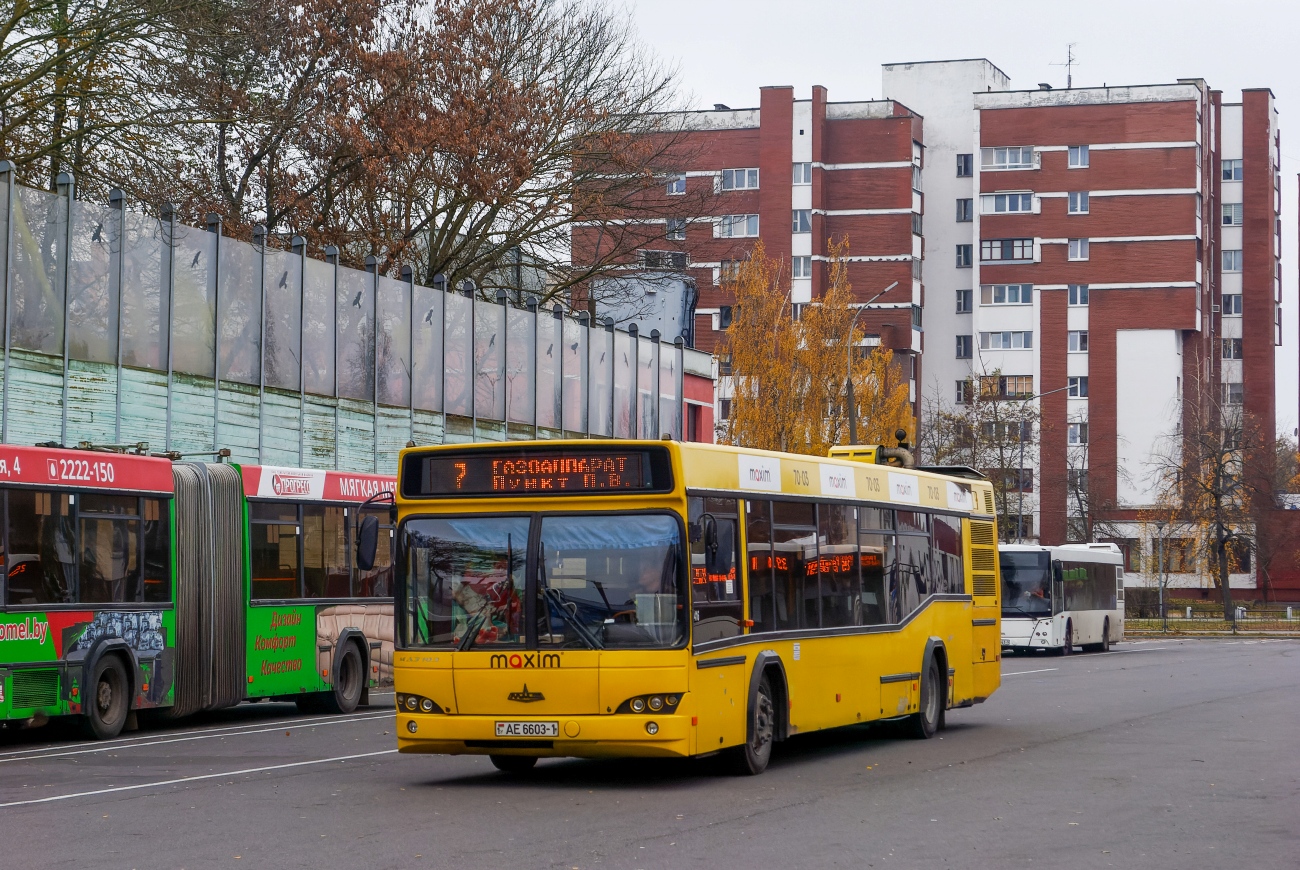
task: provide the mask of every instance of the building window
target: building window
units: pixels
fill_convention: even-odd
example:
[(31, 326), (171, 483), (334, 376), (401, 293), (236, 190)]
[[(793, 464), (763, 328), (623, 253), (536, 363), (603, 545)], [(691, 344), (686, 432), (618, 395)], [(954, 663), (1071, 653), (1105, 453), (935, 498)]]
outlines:
[(812, 278), (811, 267), (812, 260), (811, 256), (793, 256), (791, 260), (793, 278)]
[(982, 304), (989, 305), (1027, 305), (1032, 303), (1033, 291), (1033, 284), (997, 284), (995, 285), (981, 285), (981, 292)]
[(1227, 405), (1239, 405), (1243, 404), (1244, 398), (1243, 387), (1243, 383), (1226, 383), (1222, 385), (1223, 387), (1223, 402)]
[(1067, 485), (1069, 490), (1073, 492), (1087, 493), (1089, 478), (1088, 469), (1084, 468), (1072, 468), (1067, 470)]
[(1069, 284), (1067, 287), (1068, 305), (1073, 306), (1087, 306), (1089, 303), (1089, 285), (1085, 284)]
[(956, 268), (971, 268), (973, 264), (973, 245), (969, 244), (960, 244), (956, 246)]
[(718, 319), (718, 330), (725, 330), (729, 328), (733, 321), (734, 310), (733, 306), (727, 305), (719, 306)]
[(726, 283), (733, 283), (737, 280), (742, 260), (724, 260), (720, 262), (719, 267), (714, 270), (714, 285), (720, 285)]
[(973, 177), (973, 154), (956, 154), (956, 177)]
[(960, 289), (956, 291), (956, 313), (970, 313), (972, 309), (972, 289)]
[(1032, 213), (1032, 203), (1033, 197), (1031, 193), (1010, 193), (1008, 194), (991, 194), (981, 196), (981, 206), (983, 214), (1024, 213)]
[(743, 169), (727, 169), (722, 171), (721, 189), (725, 191), (733, 190), (758, 189), (759, 185), (759, 170), (755, 168), (747, 168)]
[(720, 420), (725, 421), (729, 420), (731, 413), (732, 400), (724, 398), (725, 399), (719, 399), (718, 407), (719, 417)]
[(688, 258), (686, 252), (674, 251), (639, 250), (640, 265), (648, 269), (684, 270), (688, 264)]
[(1222, 174), (1221, 177), (1223, 181), (1243, 181), (1243, 160), (1239, 159), (1223, 159), (1221, 163)]
[(811, 185), (811, 180), (812, 162), (797, 162), (793, 164), (793, 185)]
[(956, 222), (971, 222), (973, 219), (973, 198), (960, 198), (956, 200)]
[[(980, 378), (980, 390), (981, 398), (995, 400), (1011, 399), (1016, 400), (1033, 398), (1033, 376), (985, 376)], [(1029, 441), (1024, 435), (1024, 427), (1032, 425), (1028, 423), (1022, 423), (1022, 440)], [(1003, 426), (1012, 427), (1010, 431), (1014, 432), (1014, 424), (998, 424)], [(985, 423), (985, 427), (992, 427), (993, 423)]]
[(666, 222), (666, 230), (665, 237), (667, 240), (680, 241), (685, 241), (686, 237), (686, 229), (687, 221), (683, 218), (669, 218)]
[(1085, 330), (1081, 331), (1068, 331), (1068, 352), (1088, 352), (1088, 332)]
[(811, 233), (811, 209), (797, 209), (792, 211), (792, 233)]
[(971, 359), (973, 355), (973, 335), (956, 335), (956, 359)]
[(923, 261), (919, 258), (912, 258), (912, 276), (914, 281), (921, 281), (922, 277)]
[(1236, 249), (1234, 250), (1224, 250), (1222, 253), (1222, 272), (1242, 272), (1242, 250)]
[(919, 192), (921, 189), (921, 182), (922, 176), (920, 167), (914, 165), (912, 171), (912, 186), (915, 191)]
[(981, 261), (1014, 261), (1029, 262), (1033, 260), (1034, 243), (1032, 238), (1021, 238), (1019, 239), (1005, 239), (983, 240), (981, 244)]
[(988, 476), (994, 480), (995, 486), (1000, 482), (1004, 492), (1013, 493), (1030, 493), (1034, 492), (1033, 483), (1033, 470), (1029, 468), (994, 469)]
[(1243, 203), (1226, 203), (1222, 205), (1222, 226), (1242, 226), (1243, 222)]
[(1035, 537), (1034, 532), (1034, 518), (1032, 514), (1020, 515), (1007, 514), (1004, 518), (999, 518), (999, 526), (1005, 525), (1010, 536), (1017, 540), (1031, 539)]
[(1084, 422), (1067, 424), (1067, 443), (1071, 445), (1086, 445), (1088, 442), (1088, 423)]
[(911, 307), (912, 313), (912, 325), (914, 329), (923, 330), (923, 310), (922, 306), (913, 304)]
[(1073, 398), (1088, 398), (1088, 376), (1082, 376), (1080, 377), (1069, 377), (1067, 380), (1067, 396)]
[(911, 217), (912, 219), (912, 231), (914, 235), (923, 235), (923, 216), (921, 213), (913, 212)]
[(744, 215), (729, 215), (716, 219), (714, 226), (714, 238), (723, 238), (757, 237), (759, 233), (759, 214), (746, 214)]
[(973, 382), (969, 379), (964, 379), (956, 382), (955, 403), (960, 405), (973, 403)]
[(1087, 168), (1089, 165), (1089, 146), (1085, 145), (1078, 145), (1076, 146), (1068, 146), (1068, 168)]
[(981, 148), (982, 162), (982, 169), (990, 171), (1032, 169), (1034, 165), (1033, 148), (1030, 146)]
[(998, 332), (980, 332), (980, 349), (1000, 350), (1019, 349), (1033, 349), (1032, 331), (1002, 331)]
[(1089, 259), (1089, 239), (1070, 239), (1068, 242), (1068, 259), (1072, 261), (1085, 261)]
[(1242, 339), (1238, 338), (1224, 338), (1222, 341), (1222, 358), (1229, 360), (1240, 360), (1243, 358), (1242, 353)]
[[(983, 438), (989, 441), (1023, 443), (1029, 444), (1033, 442), (1033, 423), (1028, 421), (1022, 421), (1018, 423), (998, 422), (985, 422), (980, 426)], [(981, 381), (998, 380), (995, 378), (982, 378)]]
[(1088, 192), (1070, 192), (1068, 195), (1068, 214), (1087, 214), (1089, 211), (1089, 196)]
[[(1165, 538), (1162, 545), (1152, 542), (1150, 562), (1152, 573), (1193, 573), (1197, 570), (1196, 561), (1195, 540), (1187, 538)], [(1163, 551), (1165, 565), (1160, 565), (1160, 556)]]
[(732, 375), (732, 364), (730, 354), (721, 354), (717, 356), (719, 372), (719, 376), (725, 377)]
[(1222, 314), (1226, 316), (1238, 316), (1242, 314), (1242, 294), (1224, 294), (1222, 297)]
[(668, 177), (667, 184), (667, 195), (684, 195), (686, 191), (686, 174), (676, 174)]

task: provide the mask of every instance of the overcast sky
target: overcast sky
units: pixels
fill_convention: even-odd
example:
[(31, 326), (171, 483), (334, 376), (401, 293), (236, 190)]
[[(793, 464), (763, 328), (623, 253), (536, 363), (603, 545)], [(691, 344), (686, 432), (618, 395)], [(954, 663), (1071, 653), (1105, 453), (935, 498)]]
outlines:
[(1075, 42), (1074, 86), (1162, 83), (1201, 77), (1235, 103), (1242, 88), (1270, 87), (1276, 98), (1282, 132), (1284, 309), (1284, 346), (1278, 350), (1278, 427), (1288, 434), (1297, 424), (1297, 354), (1298, 340), (1296, 203), (1300, 142), (1300, 2), (1246, 0), (1230, 3), (1154, 0), (1094, 0), (1068, 3), (1049, 0), (991, 3), (908, 0), (887, 3), (840, 0), (633, 0), (632, 10), (642, 38), (661, 58), (676, 65), (693, 109), (723, 103), (737, 108), (757, 106), (760, 86), (792, 85), (797, 98), (807, 98), (812, 84), (826, 85), (831, 101), (881, 98), (882, 63), (961, 58), (986, 57), (1010, 76), (1012, 88), (1032, 88), (1042, 81), (1064, 88), (1067, 45)]

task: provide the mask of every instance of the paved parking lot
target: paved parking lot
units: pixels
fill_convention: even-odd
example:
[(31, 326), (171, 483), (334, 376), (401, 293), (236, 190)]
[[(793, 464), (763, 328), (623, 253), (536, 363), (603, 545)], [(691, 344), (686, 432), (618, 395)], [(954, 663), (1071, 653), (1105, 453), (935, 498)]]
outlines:
[(1119, 645), (1109, 654), (1006, 659), (1003, 688), (985, 705), (951, 713), (941, 738), (922, 743), (897, 737), (887, 728), (860, 727), (801, 737), (780, 746), (764, 776), (742, 779), (721, 775), (708, 763), (545, 761), (525, 780), (499, 775), (485, 759), (400, 756), (395, 753), (390, 694), (346, 717), (299, 716), (290, 704), (247, 705), (171, 728), (139, 731), (106, 743), (84, 743), (67, 729), (0, 734), (0, 856), (8, 867), (557, 867), (673, 868), (680, 867), (1011, 867), (1296, 868), (1300, 854), (1300, 641), (1155, 641)]

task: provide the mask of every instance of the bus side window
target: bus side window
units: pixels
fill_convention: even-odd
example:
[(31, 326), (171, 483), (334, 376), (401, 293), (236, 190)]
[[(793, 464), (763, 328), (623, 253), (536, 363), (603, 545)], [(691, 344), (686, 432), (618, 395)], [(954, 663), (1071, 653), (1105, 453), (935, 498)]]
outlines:
[(748, 588), (750, 619), (754, 622), (753, 631), (771, 631), (776, 629), (773, 597), (774, 575), (774, 558), (772, 553), (770, 520), (771, 502), (766, 500), (746, 500), (747, 539), (746, 567), (748, 576)]
[(774, 501), (772, 506), (774, 578), (775, 586), (775, 622), (778, 630), (786, 630), (818, 627), (820, 622), (817, 577), (808, 571), (815, 567), (817, 530), (814, 505), (806, 502)]
[(929, 533), (929, 515), (921, 511), (896, 511), (897, 533), (895, 545), (896, 558), (890, 568), (888, 576), (890, 586), (891, 608), (898, 607), (891, 614), (899, 621), (918, 609), (922, 601), (930, 594), (935, 591), (931, 558), (931, 541)]
[(821, 627), (841, 627), (861, 624), (862, 594), (856, 525), (853, 506), (844, 504), (818, 504), (818, 555), (815, 574), (820, 583)]
[(885, 624), (898, 621), (890, 607), (889, 589), (886, 582), (886, 570), (894, 564), (893, 543), (893, 511), (870, 508), (859, 508), (859, 546), (862, 569), (861, 614), (861, 624), (868, 625)]
[(6, 601), (10, 604), (37, 604), (70, 603), (74, 600), (76, 573), (71, 503), (67, 494), (27, 490), (8, 490), (7, 495)]
[(964, 581), (962, 551), (961, 520), (956, 517), (937, 515), (933, 516), (936, 589), (932, 590), (939, 593), (963, 593), (965, 585)]
[[(743, 603), (738, 546), (738, 500), (732, 499), (691, 497), (689, 501), (689, 536), (691, 593), (694, 622), (693, 636), (696, 643), (742, 634)], [(710, 547), (731, 551), (709, 554)], [(724, 572), (719, 566), (727, 566)]]

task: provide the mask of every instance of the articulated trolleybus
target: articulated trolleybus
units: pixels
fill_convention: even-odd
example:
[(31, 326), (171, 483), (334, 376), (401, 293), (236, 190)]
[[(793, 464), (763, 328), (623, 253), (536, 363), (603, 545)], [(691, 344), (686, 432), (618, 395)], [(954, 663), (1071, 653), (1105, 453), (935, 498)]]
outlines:
[(990, 485), (973, 471), (967, 477), (878, 464), (875, 448), (842, 448), (865, 462), (666, 441), (553, 442), (414, 448), (401, 453), (398, 494), (397, 651), (393, 660), (401, 752), (487, 754), (501, 770), (520, 772), (547, 756), (701, 756), (726, 751), (738, 772), (759, 773), (767, 766), (773, 742), (801, 732), (884, 719), (906, 718), (917, 737), (928, 737), (944, 725), (945, 710), (984, 701), (1000, 684), (996, 537)]
[(1078, 648), (1093, 651), (1107, 651), (1111, 643), (1123, 640), (1124, 610), (1123, 556), (1117, 545), (1109, 543), (1054, 546), (1003, 545), (999, 548), (1002, 580), (1002, 647), (1012, 653), (1046, 650), (1058, 655), (1068, 655)]
[[(57, 715), (80, 715), (93, 737), (117, 736), (137, 710), (176, 716), (262, 698), (294, 699), (305, 709), (349, 712), (362, 702), (370, 688), (390, 680), (393, 629), (390, 507), (367, 507), (369, 497), (393, 489), (393, 477), (287, 468), (193, 462), (115, 452), (0, 446), (0, 516), (4, 569), (0, 603), (0, 722), (35, 724)], [(373, 517), (374, 564), (363, 571), (352, 559), (351, 538), (357, 512)]]

